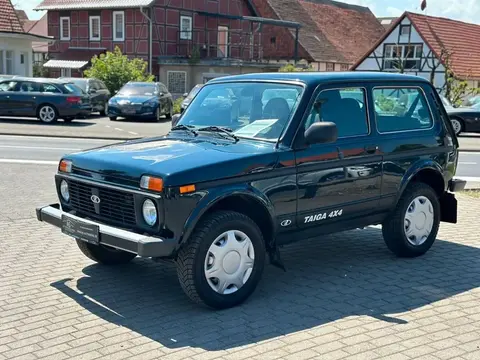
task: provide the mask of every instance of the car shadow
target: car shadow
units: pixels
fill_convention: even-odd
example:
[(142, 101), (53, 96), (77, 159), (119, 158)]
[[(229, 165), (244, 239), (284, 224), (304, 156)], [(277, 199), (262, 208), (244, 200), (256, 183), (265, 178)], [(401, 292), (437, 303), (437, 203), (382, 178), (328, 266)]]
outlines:
[(71, 122), (68, 123), (60, 119), (56, 122), (51, 124), (43, 124), (40, 120), (32, 118), (22, 118), (0, 117), (0, 124), (22, 124), (41, 125), (50, 126), (73, 127), (86, 127), (95, 125), (95, 122), (89, 122), (89, 120), (93, 120), (95, 119), (83, 118), (79, 119), (75, 119)]
[(284, 247), (282, 253), (287, 273), (272, 266), (267, 266), (262, 280), (254, 294), (241, 306), (221, 311), (209, 310), (191, 303), (180, 289), (173, 263), (156, 263), (138, 258), (130, 264), (118, 267), (88, 266), (82, 270), (85, 275), (72, 284), (73, 279), (63, 279), (50, 284), (92, 313), (106, 321), (126, 327), (169, 348), (196, 347), (209, 351), (229, 349), (312, 328), (351, 316), (365, 315), (401, 326), (409, 321), (401, 314), (470, 290), (480, 286), (480, 249), (446, 241), (438, 240), (426, 255), (413, 259), (397, 259), (386, 248), (381, 238), (381, 231), (375, 228), (366, 228), (304, 241)]

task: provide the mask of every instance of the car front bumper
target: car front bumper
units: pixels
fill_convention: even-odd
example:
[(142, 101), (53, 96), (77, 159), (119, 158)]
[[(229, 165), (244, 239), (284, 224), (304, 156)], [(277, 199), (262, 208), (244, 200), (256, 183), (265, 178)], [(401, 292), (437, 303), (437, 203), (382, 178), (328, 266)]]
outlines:
[(467, 182), (465, 180), (457, 179), (452, 179), (451, 181), (450, 179), (448, 186), (448, 190), (452, 192), (456, 192), (463, 191), (465, 187)]
[(156, 113), (157, 108), (141, 108), (133, 110), (131, 109), (126, 108), (118, 107), (113, 105), (109, 105), (107, 108), (107, 112), (108, 116), (130, 117), (134, 118), (135, 117), (154, 117)]
[[(106, 245), (135, 254), (142, 257), (166, 258), (171, 256), (174, 252), (176, 248), (176, 243), (175, 239), (167, 239), (145, 235), (117, 228), (94, 221), (88, 220), (72, 214), (63, 211), (59, 204), (50, 204), (52, 205), (37, 208), (36, 213), (38, 221), (45, 222), (62, 229), (62, 215), (83, 223), (98, 226), (99, 232), (99, 245)], [(83, 239), (80, 240), (88, 241)]]

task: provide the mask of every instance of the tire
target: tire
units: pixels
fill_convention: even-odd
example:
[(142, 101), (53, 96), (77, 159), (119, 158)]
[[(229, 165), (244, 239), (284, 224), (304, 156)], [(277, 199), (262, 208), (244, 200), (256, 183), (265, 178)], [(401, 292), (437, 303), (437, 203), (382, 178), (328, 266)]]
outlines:
[(161, 115), (161, 111), (159, 106), (155, 112), (154, 121), (158, 122), (162, 119), (160, 119)]
[(117, 119), (117, 117), (116, 116), (112, 116), (108, 118), (112, 121), (116, 121)]
[(103, 117), (106, 116), (107, 110), (107, 103), (104, 103), (103, 108), (104, 109), (99, 111), (99, 115)]
[(79, 248), (85, 256), (94, 261), (101, 264), (108, 265), (117, 265), (124, 264), (128, 263), (136, 257), (136, 254), (130, 253), (125, 251), (112, 248), (100, 245), (96, 245), (88, 243), (84, 241), (76, 239), (76, 241)]
[[(217, 211), (200, 222), (192, 234), (187, 244), (180, 249), (176, 262), (178, 279), (183, 290), (192, 301), (216, 309), (225, 309), (241, 304), (253, 293), (262, 275), (265, 263), (265, 247), (262, 234), (256, 223), (245, 215), (231, 211)], [(206, 270), (208, 266), (214, 266), (217, 259), (212, 260), (213, 250), (224, 248), (220, 267), (221, 273), (225, 274), (225, 260), (228, 255), (231, 261), (227, 262), (227, 266), (233, 266), (238, 265), (237, 272), (237, 280), (241, 279), (242, 285), (235, 290), (234, 286), (228, 286), (222, 294), (214, 289), (215, 277), (207, 279)], [(237, 242), (238, 238), (230, 238), (222, 246), (216, 246), (218, 238), (223, 234), (233, 232), (242, 239), (243, 234), (247, 236), (242, 242)], [(225, 253), (228, 244), (235, 246), (242, 246), (245, 241), (245, 245)], [(246, 259), (252, 262), (246, 271), (241, 261)], [(238, 251), (244, 254), (242, 259)], [(208, 265), (211, 259), (213, 265)], [(226, 285), (230, 283), (225, 280)], [(247, 278), (246, 283), (242, 283)], [(236, 260), (240, 262), (235, 264)]]
[(462, 132), (464, 131), (464, 125), (462, 120), (457, 118), (451, 118), (451, 123), (455, 133), (457, 136)]
[[(401, 196), (393, 213), (384, 222), (382, 228), (383, 237), (387, 246), (396, 256), (403, 257), (416, 257), (425, 254), (432, 246), (436, 238), (440, 223), (440, 203), (437, 194), (431, 187), (424, 183), (419, 182), (410, 184)], [(424, 235), (407, 237), (407, 233), (411, 234), (423, 224), (423, 230), (417, 230), (417, 235), (422, 233)], [(408, 220), (408, 216), (413, 220), (419, 221), (417, 223), (413, 223)], [(431, 222), (431, 229), (429, 233), (424, 230), (429, 228)], [(414, 200), (415, 204), (411, 205)]]
[(172, 118), (173, 114), (173, 104), (170, 104), (169, 106), (169, 110), (165, 115), (167, 120), (170, 120)]
[(53, 105), (45, 104), (39, 107), (37, 111), (37, 118), (42, 122), (46, 124), (51, 124), (57, 122), (58, 118), (58, 111)]

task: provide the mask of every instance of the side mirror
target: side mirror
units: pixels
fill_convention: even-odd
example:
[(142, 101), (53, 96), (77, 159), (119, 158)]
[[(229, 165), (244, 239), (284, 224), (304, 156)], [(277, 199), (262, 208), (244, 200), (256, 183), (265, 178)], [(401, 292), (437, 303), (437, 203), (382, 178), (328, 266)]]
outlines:
[(304, 136), (307, 144), (311, 145), (312, 144), (322, 144), (331, 143), (336, 141), (338, 136), (336, 124), (332, 122), (316, 122), (311, 125), (305, 132)]
[(186, 98), (188, 95), (188, 93), (184, 93), (183, 96), (183, 98)]
[(181, 114), (175, 114), (172, 116), (171, 123), (172, 127), (176, 126), (177, 122), (178, 124), (179, 119), (181, 116)]

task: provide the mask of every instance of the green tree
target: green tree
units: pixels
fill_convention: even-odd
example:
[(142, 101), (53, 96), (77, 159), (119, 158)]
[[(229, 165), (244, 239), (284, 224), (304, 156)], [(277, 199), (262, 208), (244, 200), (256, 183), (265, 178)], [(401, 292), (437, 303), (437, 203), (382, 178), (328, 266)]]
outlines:
[(292, 64), (287, 64), (279, 69), (279, 72), (301, 72), (310, 71), (314, 71), (312, 67), (311, 68), (310, 64), (308, 68), (299, 68)]
[(113, 52), (107, 52), (98, 56), (95, 55), (91, 60), (91, 67), (84, 71), (84, 76), (92, 78), (96, 78), (103, 81), (111, 93), (113, 94), (119, 90), (123, 85), (129, 81), (153, 82), (155, 77), (147, 72), (147, 62), (142, 59), (129, 59), (125, 54), (124, 56), (118, 46), (116, 46)]

